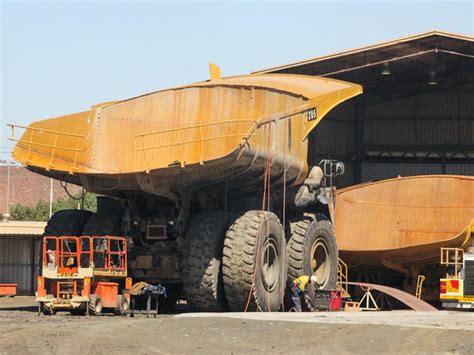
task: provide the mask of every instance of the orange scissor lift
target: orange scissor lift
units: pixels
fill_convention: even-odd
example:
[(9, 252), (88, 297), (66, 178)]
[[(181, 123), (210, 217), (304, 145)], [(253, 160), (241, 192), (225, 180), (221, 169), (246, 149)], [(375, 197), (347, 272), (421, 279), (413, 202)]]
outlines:
[(104, 309), (112, 310), (117, 314), (123, 314), (128, 310), (130, 302), (130, 291), (132, 279), (127, 277), (127, 243), (125, 237), (99, 236), (62, 236), (58, 237), (47, 236), (43, 238), (42, 259), (42, 276), (39, 276), (36, 297), (39, 307), (39, 312), (45, 314), (53, 314), (59, 311), (69, 311), (73, 314), (87, 314), (100, 315)]

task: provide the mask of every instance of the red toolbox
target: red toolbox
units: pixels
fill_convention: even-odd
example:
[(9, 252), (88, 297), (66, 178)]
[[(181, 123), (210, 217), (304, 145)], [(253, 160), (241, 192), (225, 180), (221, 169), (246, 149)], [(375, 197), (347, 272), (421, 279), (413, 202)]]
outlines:
[(341, 291), (339, 290), (315, 290), (315, 303), (314, 305), (315, 309), (322, 311), (336, 311), (341, 309), (342, 302)]
[(17, 284), (0, 284), (0, 296), (15, 296), (17, 292)]

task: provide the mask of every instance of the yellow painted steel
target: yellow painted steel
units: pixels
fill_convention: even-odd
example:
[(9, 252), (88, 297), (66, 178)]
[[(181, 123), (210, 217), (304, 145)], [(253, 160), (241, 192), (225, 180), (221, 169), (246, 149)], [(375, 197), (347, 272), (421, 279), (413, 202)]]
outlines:
[(429, 175), (423, 176), (402, 177), (348, 187), (337, 191), (336, 234), (340, 256), (351, 266), (364, 264), (368, 265), (381, 264), (392, 269), (407, 272), (410, 268), (439, 263), (440, 247), (453, 247), (465, 249), (471, 245), (474, 226), (474, 203), (472, 199), (474, 192), (474, 176)]
[(464, 279), (458, 278), (451, 277), (447, 278), (443, 278), (439, 280), (446, 285), (446, 293), (440, 293), (440, 300), (455, 300), (459, 302), (467, 302), (471, 303), (474, 302), (474, 297), (471, 295), (464, 295)]
[[(303, 176), (307, 173), (307, 136), (331, 109), (340, 103), (363, 92), (360, 85), (330, 79), (297, 75), (250, 75), (221, 79), (218, 69), (211, 66), (212, 80), (150, 93), (130, 99), (99, 104), (87, 111), (35, 122), (26, 128), (12, 125), (13, 135), (10, 139), (17, 142), (13, 155), (16, 160), (28, 166), (74, 174), (120, 174), (148, 172), (176, 166), (202, 165), (218, 160), (246, 147), (254, 152), (263, 151), (268, 143), (268, 132), (272, 132), (272, 145), (270, 154), (277, 157), (287, 153), (292, 163), (303, 167)], [(15, 128), (25, 129), (20, 139), (15, 137)], [(284, 142), (292, 142), (290, 147), (285, 147)]]
[[(199, 161), (200, 165), (204, 165), (204, 143), (208, 141), (232, 138), (238, 137), (245, 140), (252, 136), (255, 132), (257, 127), (257, 121), (251, 120), (227, 120), (222, 122), (188, 126), (163, 130), (150, 132), (134, 136), (134, 150), (143, 152), (146, 166), (146, 172), (149, 172), (151, 168), (147, 156), (146, 152), (152, 150), (176, 146), (179, 152), (179, 163), (181, 167), (185, 167), (185, 161), (183, 156), (182, 147), (184, 145), (199, 143), (200, 157)], [(210, 136), (203, 136), (203, 128), (215, 125), (242, 123), (246, 123), (247, 122), (253, 123), (254, 126), (252, 126), (249, 132), (233, 132), (229, 134), (225, 134)], [(191, 130), (199, 130), (199, 139), (184, 140), (180, 139), (180, 131), (182, 136), (185, 132)], [(176, 139), (173, 143), (167, 140), (165, 144), (154, 143), (161, 141), (161, 136), (173, 132), (174, 132)], [(146, 143), (146, 138), (153, 136), (153, 145), (147, 147)]]
[[(465, 295), (464, 288), (464, 281), (465, 277), (461, 276), (459, 271), (464, 265), (464, 249), (451, 247), (444, 247), (440, 249), (440, 264), (448, 268), (446, 274), (445, 278), (440, 279), (440, 283), (445, 285), (445, 291), (440, 293), (440, 300), (455, 301), (462, 303), (474, 303), (474, 295)], [(466, 229), (465, 233), (470, 235), (474, 230), (474, 219)]]
[(422, 291), (423, 284), (425, 280), (425, 276), (423, 275), (418, 275), (417, 280), (416, 292), (415, 294), (416, 298), (421, 299)]
[[(21, 126), (22, 125), (14, 125), (8, 124), (7, 126), (11, 127), (11, 140), (18, 142), (20, 147), (26, 147), (27, 151), (27, 156), (31, 156), (32, 151), (36, 148), (48, 148), (51, 152), (50, 157), (51, 155), (50, 162), (46, 168), (49, 172), (50, 169), (55, 167), (53, 163), (56, 151), (63, 151), (74, 152), (74, 159), (70, 172), (77, 170), (77, 160), (78, 154), (86, 149), (86, 137), (83, 135), (71, 133), (66, 133), (58, 131), (41, 128)], [(62, 146), (58, 144), (60, 137), (63, 138), (65, 137), (70, 138), (76, 138), (77, 142), (76, 146)], [(23, 140), (15, 139), (15, 128), (26, 130), (25, 135), (30, 135), (26, 142)], [(52, 144), (47, 138), (43, 144), (42, 139), (35, 138), (35, 134), (37, 136), (48, 135), (52, 136)], [(26, 164), (30, 164), (31, 162), (27, 160)]]
[[(440, 264), (447, 267), (452, 266), (454, 270), (454, 274), (452, 277), (458, 279), (458, 274), (459, 266), (463, 265), (464, 254), (464, 250), (460, 248), (445, 247), (440, 248), (441, 257)], [(448, 273), (446, 277), (449, 278)]]
[(349, 282), (348, 275), (348, 267), (346, 263), (340, 258), (338, 258), (338, 288), (342, 291), (343, 295), (341, 296), (345, 297), (349, 297), (348, 286), (348, 280)]
[(212, 63), (209, 64), (210, 72), (210, 80), (212, 81), (221, 79), (221, 72), (220, 67)]

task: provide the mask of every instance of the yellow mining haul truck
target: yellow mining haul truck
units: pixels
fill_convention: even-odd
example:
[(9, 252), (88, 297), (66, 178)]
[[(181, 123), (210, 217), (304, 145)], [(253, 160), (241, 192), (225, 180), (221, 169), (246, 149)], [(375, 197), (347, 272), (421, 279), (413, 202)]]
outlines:
[[(59, 235), (114, 236), (127, 235), (131, 276), (135, 279), (164, 283), (167, 287), (168, 299), (172, 303), (183, 284), (188, 302), (194, 309), (203, 311), (232, 310), (278, 310), (283, 302), (287, 279), (304, 274), (315, 274), (321, 288), (335, 288), (337, 280), (338, 254), (332, 228), (328, 189), (322, 188), (325, 180), (320, 167), (307, 167), (308, 136), (331, 109), (363, 91), (359, 85), (326, 78), (281, 74), (248, 75), (221, 79), (219, 67), (211, 65), (211, 80), (150, 93), (129, 99), (99, 104), (87, 111), (35, 122), (27, 127), (12, 126), (12, 139), (17, 142), (12, 156), (30, 170), (65, 182), (83, 186), (86, 190), (104, 196), (98, 200), (98, 211), (89, 218), (74, 222), (75, 230), (60, 216), (51, 218), (48, 225)], [(342, 171), (338, 164), (332, 174)]]

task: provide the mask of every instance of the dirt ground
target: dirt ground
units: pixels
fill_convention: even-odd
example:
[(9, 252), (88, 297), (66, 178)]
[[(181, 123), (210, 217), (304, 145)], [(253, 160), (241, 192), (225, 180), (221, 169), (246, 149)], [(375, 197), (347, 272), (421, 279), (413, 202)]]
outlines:
[[(423, 321), (424, 314), (387, 312), (358, 315), (343, 313), (324, 314), (320, 313), (302, 314), (284, 313), (236, 315), (208, 314), (161, 315), (156, 318), (147, 318), (143, 316), (132, 318), (107, 315), (96, 317), (71, 316), (66, 313), (59, 313), (54, 316), (37, 316), (33, 297), (17, 297), (13, 298), (0, 298), (0, 353), (152, 353), (247, 353), (251, 352), (288, 353), (426, 353), (474, 353), (474, 313), (446, 313), (432, 316), (427, 322)], [(402, 325), (405, 317), (410, 324)], [(396, 325), (389, 325), (393, 317)]]

